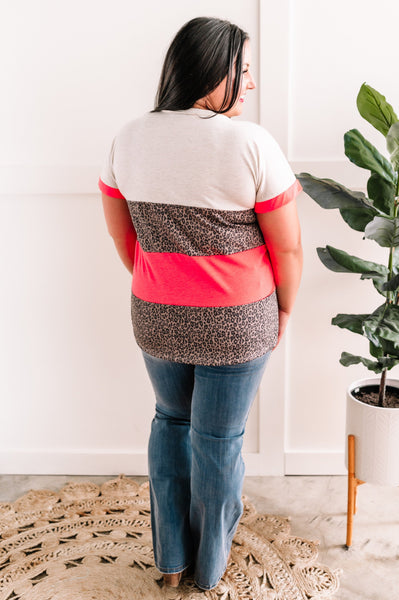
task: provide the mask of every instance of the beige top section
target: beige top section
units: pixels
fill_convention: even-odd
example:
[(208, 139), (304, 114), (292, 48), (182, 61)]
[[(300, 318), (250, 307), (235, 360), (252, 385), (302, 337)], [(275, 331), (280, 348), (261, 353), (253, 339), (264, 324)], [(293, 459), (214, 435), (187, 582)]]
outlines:
[(274, 198), (288, 189), (295, 181), (295, 177), (277, 142), (263, 127), (251, 122), (234, 120), (207, 110), (192, 108), (184, 111), (163, 111), (159, 113), (148, 113), (126, 124), (114, 139), (110, 153), (101, 174), (102, 181), (110, 187), (117, 188), (127, 200), (200, 207), (221, 210), (240, 210), (254, 208), (255, 202), (263, 202)]

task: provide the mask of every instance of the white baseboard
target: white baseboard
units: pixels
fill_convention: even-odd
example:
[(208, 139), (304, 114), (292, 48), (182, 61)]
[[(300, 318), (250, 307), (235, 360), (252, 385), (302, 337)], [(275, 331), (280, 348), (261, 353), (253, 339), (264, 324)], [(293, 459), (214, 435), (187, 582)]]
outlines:
[[(121, 473), (127, 475), (148, 476), (147, 459), (147, 454), (136, 452), (118, 452), (110, 451), (106, 452), (84, 451), (44, 451), (15, 450), (0, 452), (0, 474), (29, 475), (117, 475)], [(265, 473), (265, 461), (261, 455), (256, 453), (244, 453), (243, 457), (246, 465), (246, 475), (250, 476), (273, 475), (283, 475), (282, 472)]]
[(55, 451), (47, 450), (40, 451), (19, 450), (15, 451), (0, 451), (0, 474), (49, 475), (117, 475), (121, 474), (138, 476), (147, 475), (147, 454), (135, 452), (93, 451)]
[(347, 475), (347, 470), (345, 466), (345, 456), (344, 452), (297, 452), (294, 451), (285, 453), (285, 475)]
[[(121, 474), (143, 476), (148, 474), (146, 453), (103, 451), (99, 452), (91, 451), (44, 451), (14, 450), (12, 451), (0, 451), (0, 474), (5, 475), (11, 474), (18, 475), (117, 475)], [(246, 476), (317, 475), (346, 475), (347, 471), (344, 462), (344, 452), (286, 452), (285, 457), (285, 472), (265, 472), (265, 460), (260, 453), (244, 453), (243, 457), (246, 465)]]
[(284, 476), (283, 466), (284, 467), (282, 460), (281, 469), (276, 462), (270, 461), (270, 457), (266, 457), (259, 453), (243, 453), (243, 457), (245, 465), (245, 476)]

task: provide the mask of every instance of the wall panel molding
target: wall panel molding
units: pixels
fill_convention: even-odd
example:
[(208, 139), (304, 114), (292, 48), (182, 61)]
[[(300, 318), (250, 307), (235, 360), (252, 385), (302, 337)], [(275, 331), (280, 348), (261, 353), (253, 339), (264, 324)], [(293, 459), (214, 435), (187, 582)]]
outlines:
[(290, 28), (286, 25), (290, 23), (291, 4), (290, 0), (281, 0), (277, 3), (269, 0), (260, 0), (259, 15), (260, 82), (259, 87), (260, 124), (266, 128), (276, 139), (287, 156), (289, 148), (289, 102), (290, 80)]
[[(100, 194), (97, 185), (101, 168), (100, 166), (79, 166), (73, 167), (51, 166), (0, 166), (1, 195), (35, 195), (60, 194), (71, 195)], [(355, 187), (359, 189), (365, 189), (368, 175), (366, 171), (356, 168), (347, 160), (291, 160), (290, 165), (295, 173), (308, 172), (316, 176), (332, 178), (349, 187)]]
[(69, 166), (47, 165), (43, 166), (23, 165), (0, 165), (0, 176), (1, 194), (13, 195), (62, 194), (74, 195), (99, 193), (97, 185), (101, 168), (100, 166)]

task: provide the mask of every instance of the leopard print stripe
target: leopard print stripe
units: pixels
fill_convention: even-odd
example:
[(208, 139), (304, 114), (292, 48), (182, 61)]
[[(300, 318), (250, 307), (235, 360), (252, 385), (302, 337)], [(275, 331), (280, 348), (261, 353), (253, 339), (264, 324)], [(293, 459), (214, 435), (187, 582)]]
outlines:
[(253, 209), (234, 211), (182, 206), (145, 202), (136, 202), (128, 201), (131, 217), (137, 233), (139, 243), (145, 252), (171, 252), (182, 253), (192, 256), (217, 255), (227, 255), (251, 249), (264, 244), (264, 240)]
[(274, 291), (270, 296), (260, 301), (245, 305), (226, 307), (192, 307), (169, 305), (146, 302), (132, 295), (132, 322), (137, 343), (145, 352), (156, 357), (171, 361), (203, 365), (226, 365), (246, 362), (264, 354), (275, 346), (278, 333), (278, 307), (276, 294)]

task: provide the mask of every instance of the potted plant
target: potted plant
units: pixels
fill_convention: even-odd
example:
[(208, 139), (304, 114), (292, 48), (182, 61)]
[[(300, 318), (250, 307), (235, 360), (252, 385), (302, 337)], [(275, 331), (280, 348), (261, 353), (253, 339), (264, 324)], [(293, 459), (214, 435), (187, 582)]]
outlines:
[(356, 456), (352, 455), (353, 463), (346, 447), (346, 463), (357, 484), (365, 482), (383, 485), (399, 485), (399, 380), (387, 379), (387, 371), (399, 363), (399, 121), (392, 107), (381, 94), (367, 84), (362, 84), (357, 99), (357, 106), (361, 115), (385, 137), (390, 159), (385, 158), (357, 129), (350, 130), (344, 135), (345, 153), (349, 160), (359, 167), (371, 171), (367, 184), (367, 197), (363, 192), (353, 191), (330, 179), (320, 179), (304, 172), (298, 175), (304, 191), (322, 207), (328, 209), (338, 208), (345, 222), (353, 229), (363, 233), (363, 238), (373, 240), (387, 251), (386, 264), (367, 261), (328, 245), (317, 250), (320, 259), (326, 267), (335, 272), (360, 274), (361, 278), (371, 280), (380, 297), (379, 306), (370, 314), (336, 314), (331, 323), (366, 337), (369, 343), (370, 358), (343, 352), (340, 359), (341, 365), (348, 366), (359, 363), (380, 376), (355, 382), (348, 388), (346, 434), (356, 445)]

